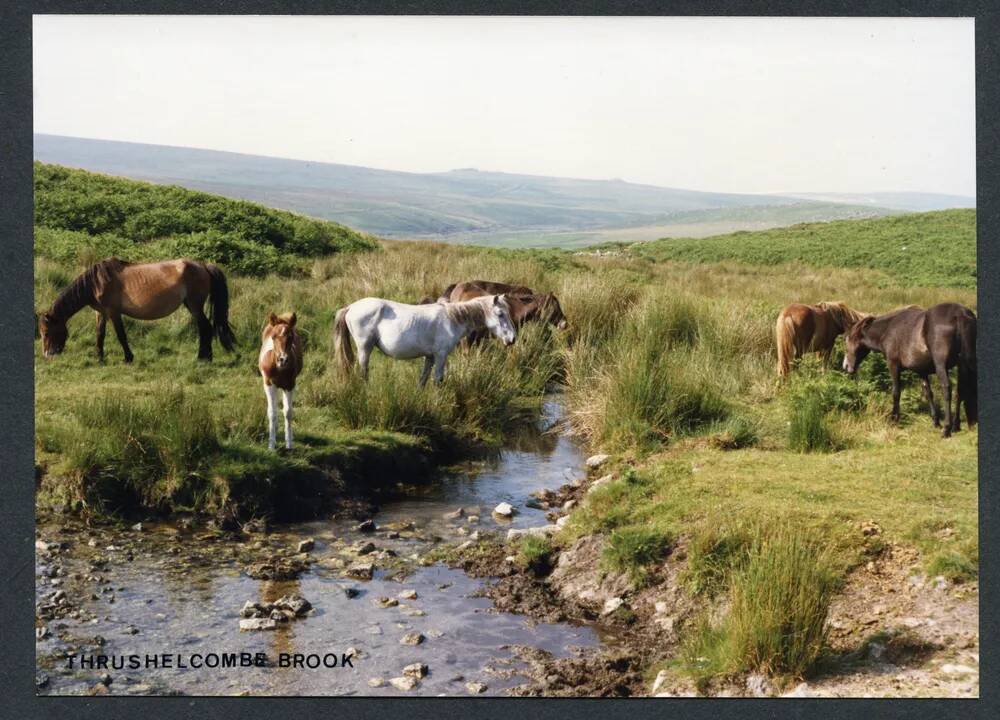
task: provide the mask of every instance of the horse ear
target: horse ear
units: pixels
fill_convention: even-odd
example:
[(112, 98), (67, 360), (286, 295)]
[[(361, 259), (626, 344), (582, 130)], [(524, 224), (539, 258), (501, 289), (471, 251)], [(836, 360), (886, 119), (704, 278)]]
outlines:
[(293, 312), (290, 317), (288, 321), (288, 325), (291, 327), (295, 327), (297, 319), (297, 313)]
[(863, 332), (867, 330), (871, 326), (874, 321), (875, 317), (870, 314), (862, 319), (858, 325), (860, 331)]
[(494, 295), (494, 299), (493, 304), (498, 306), (499, 304), (500, 306), (500, 301), (501, 295)]
[(268, 325), (271, 326), (277, 324), (278, 320), (277, 316), (274, 312), (270, 312), (268, 316)]

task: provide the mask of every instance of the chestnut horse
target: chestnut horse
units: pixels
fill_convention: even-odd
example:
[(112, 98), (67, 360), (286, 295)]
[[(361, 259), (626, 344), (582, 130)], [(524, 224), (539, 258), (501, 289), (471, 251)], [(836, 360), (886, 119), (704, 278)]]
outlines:
[[(510, 305), (511, 318), (515, 326), (519, 328), (527, 321), (544, 321), (560, 330), (565, 330), (568, 326), (568, 322), (555, 295), (551, 293), (539, 294), (529, 287), (482, 280), (476, 280), (457, 283), (448, 286), (438, 298), (437, 303), (459, 302), (491, 294), (506, 294)], [(468, 335), (468, 342), (474, 342), (487, 337), (483, 332)]]
[(296, 380), (303, 367), (303, 346), (299, 335), (296, 330), (297, 315), (293, 313), (278, 316), (271, 312), (262, 334), (262, 344), (259, 356), (258, 367), (262, 377), (267, 404), (269, 439), (268, 448), (274, 450), (276, 443), (276, 390), (281, 389), (284, 423), (285, 448), (291, 449), (292, 443), (293, 392)]
[[(911, 370), (921, 378), (925, 397), (930, 407), (930, 414), (935, 427), (940, 427), (939, 412), (932, 395), (929, 375), (936, 374), (942, 390), (945, 419), (942, 436), (949, 437), (952, 431), (960, 430), (960, 410), (964, 403), (969, 427), (974, 426), (978, 420), (976, 343), (977, 339), (977, 322), (975, 314), (969, 309), (957, 303), (942, 303), (925, 310), (918, 306), (909, 306), (878, 317), (868, 316), (851, 327), (846, 336), (846, 351), (843, 364), (844, 370), (852, 374), (871, 350), (885, 354), (892, 381), (892, 421), (898, 421), (900, 413), (900, 373), (902, 369)], [(951, 408), (951, 388), (949, 369), (958, 366), (957, 398), (954, 415)]]
[[(228, 321), (228, 286), (223, 272), (215, 265), (184, 259), (135, 264), (116, 258), (108, 258), (90, 267), (61, 292), (49, 310), (40, 314), (39, 323), (44, 357), (49, 358), (62, 352), (68, 338), (67, 320), (88, 305), (96, 311), (97, 331), (97, 356), (103, 362), (106, 325), (110, 319), (123, 350), (126, 364), (132, 362), (134, 357), (128, 345), (122, 315), (148, 321), (165, 317), (184, 305), (196, 320), (199, 334), (199, 359), (212, 360), (211, 342), (214, 335), (226, 350), (233, 350), (234, 339)], [(211, 305), (211, 319), (205, 315), (204, 305), (207, 299)]]
[(845, 332), (855, 323), (868, 315), (852, 309), (842, 302), (822, 302), (816, 305), (792, 304), (784, 308), (779, 315), (775, 327), (775, 338), (777, 349), (777, 371), (780, 376), (786, 376), (789, 372), (793, 361), (809, 352), (815, 352), (822, 359), (824, 366), (828, 364), (837, 337)]

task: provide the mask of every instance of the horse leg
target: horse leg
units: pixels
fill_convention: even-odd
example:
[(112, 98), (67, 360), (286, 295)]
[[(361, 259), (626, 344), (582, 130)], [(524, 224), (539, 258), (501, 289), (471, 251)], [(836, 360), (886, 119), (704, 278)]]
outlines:
[(275, 402), (276, 398), (276, 389), (274, 385), (270, 384), (265, 381), (264, 388), (267, 404), (267, 413), (269, 437), (268, 446), (268, 450), (274, 450), (276, 445), (276, 425), (277, 423)]
[(293, 415), (292, 400), (293, 402), (293, 391), (289, 390), (283, 390), (282, 393), (285, 442), (286, 449), (292, 449), (292, 428), (291, 423)]
[(419, 379), (419, 387), (424, 387), (429, 377), (434, 364), (434, 356), (429, 355), (424, 358), (424, 366)]
[(105, 358), (104, 351), (104, 345), (106, 333), (107, 317), (103, 312), (97, 310), (96, 317), (96, 339), (97, 357), (99, 361), (103, 363)]
[(898, 362), (892, 361), (888, 363), (892, 384), (892, 406), (891, 419), (894, 423), (898, 423), (900, 418), (900, 396), (901, 392), (900, 375), (900, 367)]
[(954, 392), (955, 400), (955, 407), (953, 417), (953, 422), (952, 429), (954, 433), (961, 429), (961, 407), (963, 399), (961, 377), (961, 371), (960, 367), (956, 373), (956, 387)]
[(939, 412), (933, 398), (929, 376), (922, 377), (922, 387), (925, 400), (929, 406), (930, 414), (934, 427), (940, 427), (940, 423)]
[(197, 305), (192, 303), (187, 305), (188, 309), (194, 318), (196, 322), (199, 335), (199, 343), (198, 360), (212, 361), (212, 339), (214, 334), (211, 323), (205, 314), (203, 305)]
[(134, 356), (129, 347), (122, 318), (120, 314), (117, 313), (112, 315), (111, 319), (114, 327), (117, 338), (124, 352), (124, 361), (129, 364), (134, 360)]
[(944, 428), (942, 432), (942, 437), (950, 437), (952, 431), (953, 423), (951, 400), (951, 387), (950, 378), (946, 366), (942, 363), (936, 363), (936, 373), (941, 386), (942, 398), (942, 402), (945, 414), (944, 423)]
[(435, 358), (435, 365), (434, 380), (435, 384), (439, 385), (442, 383), (445, 371), (445, 367), (447, 358), (447, 354), (438, 354)]

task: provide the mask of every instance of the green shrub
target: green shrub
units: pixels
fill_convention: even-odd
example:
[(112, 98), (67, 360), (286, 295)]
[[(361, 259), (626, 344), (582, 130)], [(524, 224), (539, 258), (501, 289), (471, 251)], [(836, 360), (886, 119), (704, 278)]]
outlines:
[(647, 527), (634, 526), (614, 530), (608, 538), (602, 553), (602, 566), (607, 570), (626, 574), (634, 585), (641, 587), (646, 584), (649, 578), (649, 568), (663, 559), (670, 549), (672, 537), (666, 533)]

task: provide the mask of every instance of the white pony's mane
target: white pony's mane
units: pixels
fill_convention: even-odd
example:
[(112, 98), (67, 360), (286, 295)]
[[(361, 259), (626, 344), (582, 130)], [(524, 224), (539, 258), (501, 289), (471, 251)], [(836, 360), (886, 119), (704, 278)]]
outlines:
[(475, 298), (465, 301), (453, 303), (442, 303), (449, 319), (455, 322), (471, 326), (475, 329), (481, 329), (486, 327), (486, 317), (489, 305), (493, 302), (493, 298), (498, 296), (489, 295)]

